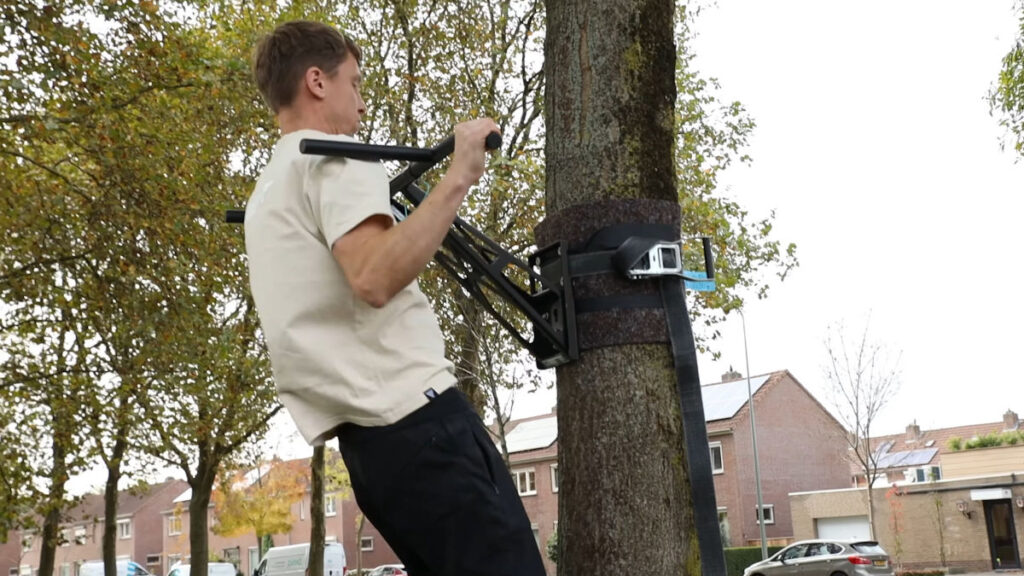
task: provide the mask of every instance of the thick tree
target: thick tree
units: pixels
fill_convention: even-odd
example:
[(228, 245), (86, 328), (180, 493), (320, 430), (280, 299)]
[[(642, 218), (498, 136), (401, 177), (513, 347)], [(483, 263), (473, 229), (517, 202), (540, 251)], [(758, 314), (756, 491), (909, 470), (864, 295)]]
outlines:
[[(546, 183), (547, 220), (537, 228), (538, 245), (561, 239), (580, 247), (597, 231), (609, 225), (648, 222), (681, 227), (674, 153), (676, 127), (676, 59), (674, 4), (671, 0), (548, 0), (545, 54)], [(689, 477), (685, 462), (679, 399), (669, 347), (664, 344), (624, 344), (636, 323), (659, 322), (664, 332), (664, 316), (640, 317), (614, 313), (579, 316), (581, 345), (602, 345), (583, 352), (578, 362), (558, 368), (560, 487), (558, 574), (618, 575), (642, 565), (652, 574), (697, 574), (701, 567), (693, 519)], [(577, 298), (656, 289), (658, 284), (648, 281), (633, 284), (607, 276), (576, 284)], [(604, 342), (590, 331), (612, 337)]]

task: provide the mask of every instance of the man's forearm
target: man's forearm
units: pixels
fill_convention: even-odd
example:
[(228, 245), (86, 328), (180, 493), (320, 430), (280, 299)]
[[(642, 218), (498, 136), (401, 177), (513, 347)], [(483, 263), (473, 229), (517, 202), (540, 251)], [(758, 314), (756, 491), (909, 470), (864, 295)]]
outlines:
[(469, 188), (464, 182), (449, 173), (442, 180), (410, 216), (398, 224), (371, 234), (361, 234), (358, 245), (344, 248), (348, 255), (340, 255), (336, 249), (335, 254), (357, 296), (373, 306), (382, 306), (403, 288), (416, 279), (433, 257), (447, 233)]

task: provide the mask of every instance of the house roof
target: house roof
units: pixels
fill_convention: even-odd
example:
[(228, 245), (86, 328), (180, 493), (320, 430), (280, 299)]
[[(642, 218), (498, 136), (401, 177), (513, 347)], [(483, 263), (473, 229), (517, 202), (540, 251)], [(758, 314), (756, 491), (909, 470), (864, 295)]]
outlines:
[[(509, 421), (506, 425), (506, 444), (510, 455), (550, 448), (557, 440), (557, 415), (553, 413)], [(706, 422), (733, 418), (749, 401), (746, 377), (736, 380), (703, 385), (701, 391)], [(751, 393), (756, 393), (774, 376), (786, 374), (785, 370), (751, 377), (750, 382)], [(500, 440), (495, 435), (494, 442), (499, 445)], [(496, 426), (491, 425), (492, 433)]]
[(949, 446), (950, 439), (957, 437), (967, 440), (989, 434), (1002, 432), (1005, 427), (1003, 421), (936, 429), (932, 430), (920, 430), (920, 434), (907, 433), (886, 435), (872, 438), (871, 445), (877, 447), (875, 452), (880, 455), (878, 468), (898, 468), (927, 465), (936, 462), (936, 458), (953, 451)]
[[(179, 489), (186, 484), (183, 480), (169, 479), (162, 482), (149, 485), (145, 487), (119, 491), (117, 511), (118, 516), (129, 516), (134, 514), (141, 508), (153, 497), (165, 490), (172, 490)], [(104, 494), (86, 494), (77, 505), (68, 511), (67, 520), (74, 523), (97, 520), (104, 517), (105, 511)]]

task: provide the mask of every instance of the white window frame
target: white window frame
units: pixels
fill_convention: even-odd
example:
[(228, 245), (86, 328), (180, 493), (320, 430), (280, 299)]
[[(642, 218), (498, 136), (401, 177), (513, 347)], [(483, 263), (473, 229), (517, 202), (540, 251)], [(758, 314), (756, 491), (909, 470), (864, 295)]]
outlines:
[[(724, 463), (724, 450), (721, 442), (709, 442), (709, 452), (713, 474), (721, 474), (725, 472)], [(722, 466), (715, 468), (715, 459), (714, 455), (716, 448), (719, 454), (718, 460)]]
[(15, 566), (13, 566), (9, 568), (9, 576), (19, 576), (19, 567)]
[(182, 534), (182, 519), (181, 515), (175, 513), (168, 516), (168, 523), (167, 534), (170, 536), (176, 536)]
[(532, 467), (528, 468), (518, 468), (511, 471), (514, 483), (517, 487), (517, 491), (520, 496), (529, 496), (537, 494), (536, 483), (536, 477), (535, 468)]
[(762, 506), (764, 513), (759, 515), (757, 511), (757, 507), (755, 505), (755, 524), (759, 523), (762, 516), (764, 517), (764, 525), (771, 525), (775, 524), (774, 511), (774, 504), (766, 504)]
[(58, 572), (59, 576), (72, 576), (71, 563), (62, 563), (59, 568)]
[(369, 552), (374, 551), (374, 540), (373, 536), (362, 536), (359, 543), (360, 547), (360, 551)]
[(131, 519), (122, 519), (117, 521), (118, 535), (119, 539), (130, 539), (132, 536), (132, 526)]
[(32, 565), (25, 564), (20, 566), (20, 576), (32, 576), (33, 572)]
[(553, 493), (557, 493), (559, 490), (559, 483), (558, 464), (557, 463), (550, 465), (551, 475), (551, 484)]
[(85, 526), (76, 526), (74, 530), (74, 536), (73, 540), (76, 545), (84, 545), (87, 540), (87, 530)]
[(330, 494), (325, 496), (324, 505), (324, 513), (325, 517), (333, 517), (337, 515), (337, 505), (336, 498), (335, 494)]

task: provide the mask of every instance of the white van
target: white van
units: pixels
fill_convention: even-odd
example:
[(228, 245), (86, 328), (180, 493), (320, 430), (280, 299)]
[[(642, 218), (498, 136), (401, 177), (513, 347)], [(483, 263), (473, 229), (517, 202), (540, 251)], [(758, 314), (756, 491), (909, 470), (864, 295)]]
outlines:
[[(143, 566), (133, 561), (127, 560), (116, 560), (117, 576), (153, 576)], [(104, 576), (104, 563), (101, 559), (97, 561), (89, 561), (82, 564), (79, 569), (79, 576)]]
[[(254, 572), (252, 576), (307, 576), (307, 570), (309, 563), (310, 543), (270, 548)], [(324, 553), (324, 576), (344, 576), (347, 565), (343, 546), (339, 543), (326, 543)]]
[[(221, 562), (208, 562), (208, 576), (237, 576), (237, 570), (234, 564)], [(190, 564), (175, 563), (169, 570), (167, 576), (190, 576)]]

